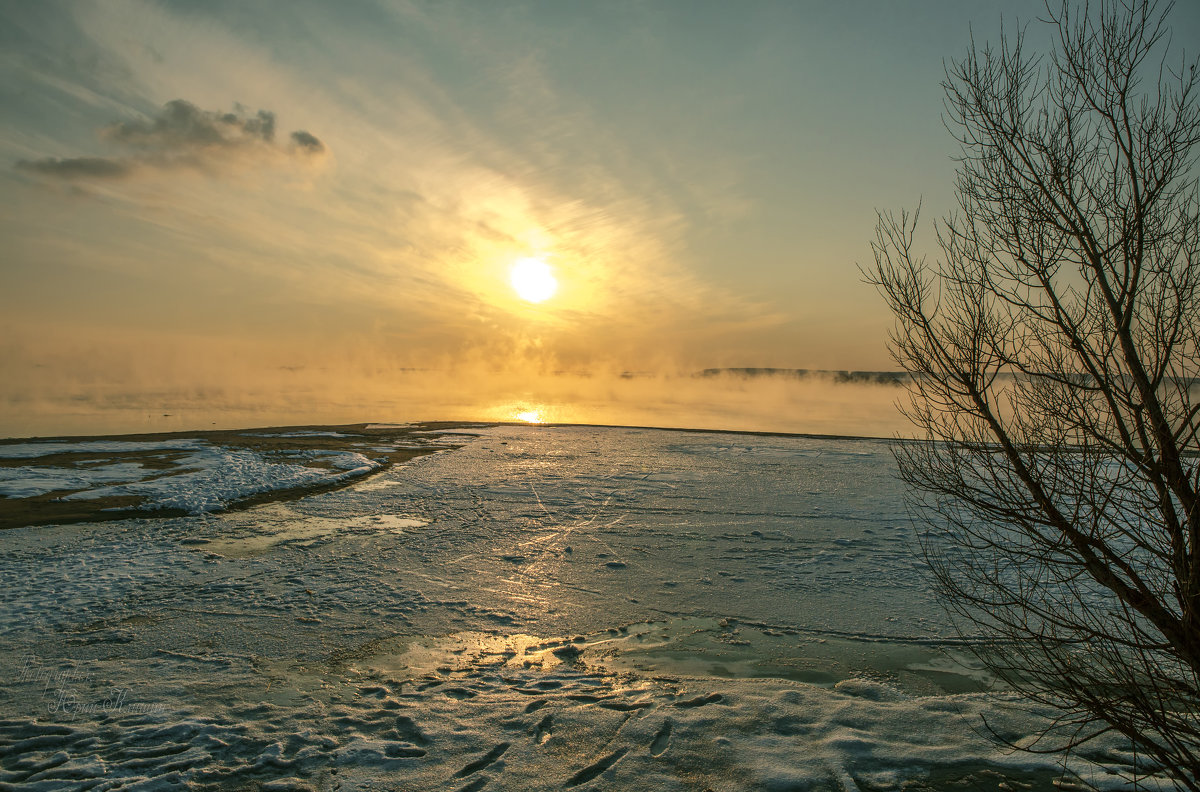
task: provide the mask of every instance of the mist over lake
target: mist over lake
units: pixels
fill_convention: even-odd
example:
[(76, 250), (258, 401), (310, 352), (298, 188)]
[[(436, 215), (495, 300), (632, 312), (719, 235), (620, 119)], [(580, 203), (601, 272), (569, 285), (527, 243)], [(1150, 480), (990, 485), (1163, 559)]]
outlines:
[(35, 378), (16, 384), (0, 424), (0, 433), (13, 437), (169, 431), (197, 429), (412, 420), (511, 421), (534, 415), (539, 422), (671, 427), (877, 437), (888, 437), (912, 431), (896, 406), (906, 400), (905, 377), (887, 372), (840, 372), (781, 369), (717, 369), (668, 375), (645, 372), (565, 372), (533, 374), (513, 382), (511, 372), (466, 369), (453, 372), (423, 371), (381, 371), (372, 376), (348, 372), (275, 371), (256, 385), (237, 389), (194, 385), (172, 387), (169, 381), (133, 391), (126, 381), (83, 392), (64, 391), (58, 382), (42, 383)]

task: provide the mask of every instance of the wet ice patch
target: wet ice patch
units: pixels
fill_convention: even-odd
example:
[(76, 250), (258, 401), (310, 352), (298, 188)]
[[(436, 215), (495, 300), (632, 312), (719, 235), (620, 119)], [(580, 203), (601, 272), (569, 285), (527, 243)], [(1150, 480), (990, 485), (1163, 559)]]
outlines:
[(361, 528), (383, 530), (387, 530), (397, 533), (402, 533), (410, 529), (419, 528), (429, 524), (427, 520), (417, 518), (388, 515), (377, 515), (358, 519), (350, 524), (352, 528)]
[(308, 516), (293, 510), (284, 504), (271, 504), (253, 510), (238, 518), (225, 521), (237, 527), (237, 533), (205, 540), (201, 543), (184, 542), (202, 552), (237, 558), (254, 557), (275, 550), (287, 549), (304, 551), (337, 539), (380, 534), (399, 535), (429, 525), (429, 520), (406, 514), (374, 514), (339, 517)]

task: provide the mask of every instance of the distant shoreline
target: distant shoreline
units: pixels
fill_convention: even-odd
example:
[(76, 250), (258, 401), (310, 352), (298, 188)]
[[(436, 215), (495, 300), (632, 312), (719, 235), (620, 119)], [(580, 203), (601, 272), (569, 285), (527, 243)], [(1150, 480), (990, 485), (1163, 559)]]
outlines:
[(395, 431), (423, 431), (456, 430), (502, 426), (525, 426), (535, 428), (582, 428), (623, 429), (690, 433), (822, 439), (833, 440), (893, 440), (895, 436), (864, 435), (689, 427), (679, 427), (652, 425), (566, 422), (484, 421), (420, 421), (396, 423), (381, 420), (346, 424), (307, 424), (268, 426), (251, 426), (219, 430), (207, 429), (102, 434), (40, 435), (0, 438), (0, 446), (31, 442), (147, 441), (190, 438), (209, 439), (248, 432), (259, 433), (316, 431), (327, 432), (350, 432), (364, 429), (369, 426), (387, 427)]
[(717, 429), (622, 424), (560, 423), (529, 424), (522, 422), (490, 422), (486, 424), (476, 424), (483, 426), (530, 426), (553, 427), (624, 429), (688, 433), (734, 435), (743, 435), (761, 437), (776, 437), (833, 440), (852, 440), (893, 441), (894, 437), (887, 437), (867, 435), (859, 435), (755, 430)]

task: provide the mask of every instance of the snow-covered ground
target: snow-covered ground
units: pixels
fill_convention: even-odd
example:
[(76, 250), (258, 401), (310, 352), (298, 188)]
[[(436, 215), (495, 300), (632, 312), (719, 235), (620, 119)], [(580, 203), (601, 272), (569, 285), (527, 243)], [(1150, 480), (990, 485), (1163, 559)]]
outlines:
[[(832, 790), (1049, 788), (1060, 773), (1053, 758), (1007, 753), (983, 736), (983, 718), (1014, 740), (1033, 733), (1039, 724), (973, 665), (933, 601), (911, 539), (890, 457), (883, 442), (614, 429), (501, 426), (455, 437), (462, 449), (419, 459), (340, 490), (233, 513), (20, 529), (0, 533), (0, 662), (8, 672), (0, 690), (0, 789), (486, 789)], [(1100, 787), (1117, 787), (1133, 756), (1112, 741), (1071, 759), (1073, 769)]]
[[(63, 496), (63, 500), (93, 500), (116, 496), (134, 496), (147, 499), (147, 508), (177, 509), (196, 514), (221, 509), (240, 499), (273, 491), (335, 483), (370, 472), (380, 464), (356, 452), (316, 450), (287, 452), (285, 461), (271, 461), (255, 450), (215, 445), (197, 438), (147, 442), (105, 441), (63, 442), (37, 442), (0, 444), (0, 459), (31, 459), (30, 466), (0, 467), (0, 496), (25, 498), (63, 490), (79, 490)], [(63, 466), (35, 464), (38, 457), (66, 454), (87, 455), (161, 452), (150, 457), (173, 456), (167, 471), (138, 462), (97, 460), (94, 464)], [(296, 432), (292, 433), (259, 433), (260, 437), (346, 437), (333, 432)], [(324, 467), (312, 466), (314, 461), (322, 463)]]

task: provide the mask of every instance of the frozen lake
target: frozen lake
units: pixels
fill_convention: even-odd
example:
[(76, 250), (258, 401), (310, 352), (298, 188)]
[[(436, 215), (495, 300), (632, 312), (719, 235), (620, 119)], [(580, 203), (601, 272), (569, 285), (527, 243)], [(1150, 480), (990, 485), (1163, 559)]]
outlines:
[[(1018, 782), (1045, 789), (1059, 774), (1052, 759), (1007, 754), (982, 737), (981, 715), (1017, 739), (1037, 726), (1033, 717), (1007, 706), (965, 654), (929, 591), (885, 441), (599, 428), (502, 426), (455, 434), (462, 447), (426, 456), (335, 491), (229, 513), (14, 529), (0, 534), (0, 659), (9, 673), (0, 691), (0, 788), (35, 789), (414, 789), (944, 789)], [(1072, 766), (1095, 784), (1110, 786), (1133, 758), (1118, 745), (1100, 744)]]

